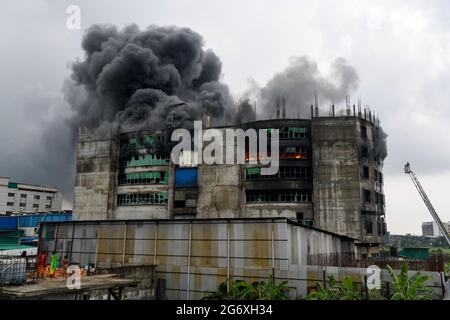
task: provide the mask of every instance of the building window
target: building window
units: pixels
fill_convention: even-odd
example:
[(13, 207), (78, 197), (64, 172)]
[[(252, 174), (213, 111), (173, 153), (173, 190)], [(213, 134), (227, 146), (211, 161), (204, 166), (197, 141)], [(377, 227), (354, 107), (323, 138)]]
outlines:
[(48, 196), (46, 198), (47, 201), (51, 201), (53, 198), (54, 197)]
[(375, 181), (381, 184), (383, 184), (383, 174), (379, 171), (375, 169), (374, 172), (375, 177)]
[(363, 159), (367, 159), (369, 158), (369, 154), (368, 147), (366, 146), (362, 146), (361, 149), (361, 155)]
[(40, 200), (40, 195), (34, 195), (34, 200)]
[(295, 127), (285, 127), (279, 129), (279, 138), (284, 140), (291, 139), (298, 139), (305, 138), (308, 136), (307, 132), (307, 128)]
[(312, 220), (303, 220), (302, 219), (301, 224), (308, 227), (314, 227), (314, 221)]
[(375, 199), (377, 204), (380, 205), (384, 205), (385, 199), (384, 201), (385, 197), (384, 194), (383, 194), (376, 192), (375, 193)]
[(149, 135), (145, 136), (136, 138), (130, 138), (128, 142), (129, 147), (133, 148), (134, 149), (145, 149), (154, 148), (157, 144), (162, 142), (165, 140), (163, 135)]
[(25, 207), (26, 205), (26, 203), (20, 203), (19, 206), (21, 207)]
[(367, 127), (365, 126), (361, 126), (361, 137), (363, 138), (367, 138)]
[(12, 202), (7, 202), (7, 206), (10, 207), (14, 206), (14, 203)]
[(33, 204), (33, 209), (38, 209), (39, 208), (39, 204)]
[(168, 192), (152, 192), (150, 193), (145, 193), (125, 194), (121, 194), (117, 195), (117, 205), (122, 206), (148, 205), (156, 205), (167, 204), (168, 200)]
[(303, 146), (280, 146), (280, 159), (309, 159), (309, 156), (307, 148)]
[(168, 172), (162, 171), (160, 172), (143, 172), (124, 174), (119, 175), (118, 180), (119, 185), (134, 184), (168, 184)]
[(369, 167), (365, 166), (363, 168), (363, 176), (365, 179), (369, 179)]
[(279, 173), (278, 173), (281, 179), (295, 179), (304, 180), (308, 179), (309, 175), (309, 168), (301, 167), (280, 167)]
[(128, 161), (124, 161), (120, 163), (120, 167), (122, 168), (131, 167), (148, 166), (163, 165), (169, 165), (170, 159), (165, 157), (158, 156), (158, 155), (147, 154), (145, 155), (141, 155), (134, 157), (133, 157)]
[(370, 190), (363, 189), (365, 190), (363, 190), (364, 200), (365, 202), (370, 203), (371, 201), (371, 194)]
[(246, 180), (269, 180), (284, 179), (289, 180), (287, 179), (300, 180), (307, 180), (310, 176), (309, 172), (309, 168), (301, 167), (280, 167), (278, 173), (274, 175), (261, 175), (261, 167), (252, 167), (250, 168), (246, 168), (245, 175), (246, 173)]
[(373, 234), (373, 226), (372, 221), (370, 217), (366, 217), (365, 222), (365, 230), (367, 234)]
[(249, 203), (279, 202), (286, 203), (294, 203), (311, 202), (311, 192), (307, 190), (250, 190), (246, 192), (246, 202)]
[(47, 209), (51, 209), (51, 205), (48, 205), (48, 204), (44, 207)]
[(27, 198), (27, 195), (26, 194), (22, 194), (21, 193), (20, 198), (25, 199)]
[(8, 193), (8, 197), (15, 197), (15, 194), (13, 193)]

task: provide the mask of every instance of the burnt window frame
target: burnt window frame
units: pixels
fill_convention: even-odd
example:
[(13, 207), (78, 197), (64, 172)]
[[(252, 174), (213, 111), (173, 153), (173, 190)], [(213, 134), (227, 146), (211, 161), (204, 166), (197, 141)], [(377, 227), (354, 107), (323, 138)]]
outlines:
[(364, 159), (368, 159), (370, 158), (370, 154), (369, 149), (367, 145), (361, 145), (361, 149), (360, 147), (361, 153), (361, 158)]
[(312, 196), (312, 192), (309, 190), (291, 189), (289, 190), (247, 190), (245, 194), (245, 202), (248, 204), (254, 204), (271, 202), (278, 203), (306, 203), (311, 202)]
[(276, 179), (285, 180), (306, 180), (310, 179), (310, 168), (306, 167), (299, 167), (281, 166), (277, 174), (273, 175), (263, 175), (256, 173), (251, 173), (249, 174), (247, 169), (251, 169), (246, 167), (245, 174), (245, 178), (247, 181), (270, 180), (278, 180)]
[(367, 126), (363, 125), (361, 125), (361, 136), (363, 139), (367, 139), (368, 135)]
[(367, 189), (363, 189), (363, 199), (365, 203), (372, 203), (371, 191)]
[(364, 219), (364, 229), (366, 234), (373, 235), (374, 233), (374, 231), (372, 219), (371, 220), (369, 216), (368, 218), (367, 215)]
[(369, 166), (365, 166), (365, 164), (362, 169), (363, 169), (362, 175), (364, 179), (370, 179), (370, 170)]

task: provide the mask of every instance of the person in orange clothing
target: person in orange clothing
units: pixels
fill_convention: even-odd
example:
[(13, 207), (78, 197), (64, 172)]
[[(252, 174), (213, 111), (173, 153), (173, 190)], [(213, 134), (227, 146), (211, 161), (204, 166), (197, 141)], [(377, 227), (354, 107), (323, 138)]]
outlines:
[(40, 254), (39, 254), (36, 261), (37, 265), (37, 277), (40, 278), (45, 276), (46, 272), (46, 268), (48, 256), (47, 252), (45, 250)]

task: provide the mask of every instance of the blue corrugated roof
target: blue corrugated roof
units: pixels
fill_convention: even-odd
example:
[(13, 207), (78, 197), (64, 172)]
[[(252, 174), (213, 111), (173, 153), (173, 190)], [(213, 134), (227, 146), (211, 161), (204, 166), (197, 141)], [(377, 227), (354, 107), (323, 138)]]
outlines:
[(40, 222), (57, 222), (72, 221), (72, 212), (64, 212), (62, 213), (50, 213), (34, 214), (26, 215), (8, 216), (0, 217), (0, 229), (11, 230), (15, 230), (20, 227), (32, 227), (36, 228)]

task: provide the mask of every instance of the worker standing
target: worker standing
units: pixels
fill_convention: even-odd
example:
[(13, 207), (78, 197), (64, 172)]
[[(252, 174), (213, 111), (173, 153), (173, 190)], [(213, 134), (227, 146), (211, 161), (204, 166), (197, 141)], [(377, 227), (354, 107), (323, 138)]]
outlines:
[(57, 269), (59, 265), (59, 257), (55, 250), (54, 250), (50, 259), (50, 271), (49, 269), (50, 277), (53, 278), (55, 277), (56, 268)]
[(37, 277), (39, 278), (44, 277), (46, 272), (46, 268), (48, 256), (46, 251), (45, 250), (40, 254), (39, 254), (36, 261), (37, 263)]

